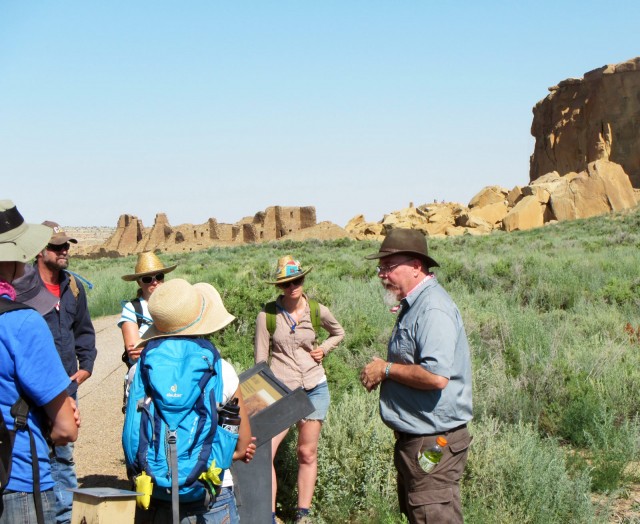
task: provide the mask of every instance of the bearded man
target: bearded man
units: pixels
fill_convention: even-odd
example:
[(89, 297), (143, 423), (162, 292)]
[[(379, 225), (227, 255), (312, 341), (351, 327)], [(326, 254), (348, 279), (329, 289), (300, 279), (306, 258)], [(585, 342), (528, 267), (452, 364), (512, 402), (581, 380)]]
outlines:
[[(52, 236), (47, 245), (37, 254), (35, 264), (26, 266), (24, 276), (15, 281), (17, 300), (36, 309), (44, 318), (53, 336), (55, 345), (63, 365), (71, 380), (67, 392), (76, 401), (78, 387), (91, 376), (97, 352), (95, 344), (95, 332), (88, 309), (86, 294), (83, 286), (68, 270), (70, 244), (76, 244), (77, 240), (67, 235), (63, 229), (55, 222), (46, 221), (42, 224), (52, 229)], [(55, 485), (54, 490), (56, 497), (56, 524), (67, 524), (71, 519), (73, 493), (67, 489), (78, 487), (73, 454), (73, 443), (55, 447), (51, 459), (51, 470)]]
[[(380, 387), (380, 414), (384, 423), (393, 430), (395, 435), (394, 462), (397, 472), (399, 506), (411, 523), (463, 523), (459, 482), (466, 464), (468, 449), (472, 439), (466, 425), (472, 418), (471, 363), (468, 342), (459, 310), (451, 298), (441, 286), (430, 268), (439, 266), (428, 254), (426, 238), (420, 231), (408, 229), (393, 229), (385, 238), (378, 253), (370, 255), (366, 259), (381, 259), (377, 270), (386, 294), (400, 304), (391, 310), (398, 315), (388, 346), (387, 361), (376, 357), (362, 369), (360, 380), (368, 392)], [(423, 471), (418, 460), (419, 454), (432, 447), (440, 435), (447, 440), (440, 462), (429, 472)]]

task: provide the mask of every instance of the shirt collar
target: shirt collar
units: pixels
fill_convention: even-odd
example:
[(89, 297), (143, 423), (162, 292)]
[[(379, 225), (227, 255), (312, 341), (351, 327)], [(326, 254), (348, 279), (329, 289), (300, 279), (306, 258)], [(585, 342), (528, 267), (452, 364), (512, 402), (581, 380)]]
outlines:
[(419, 282), (409, 292), (406, 297), (401, 300), (401, 304), (403, 303), (410, 307), (420, 294), (424, 287), (430, 280), (435, 279), (435, 275), (433, 273), (429, 273)]

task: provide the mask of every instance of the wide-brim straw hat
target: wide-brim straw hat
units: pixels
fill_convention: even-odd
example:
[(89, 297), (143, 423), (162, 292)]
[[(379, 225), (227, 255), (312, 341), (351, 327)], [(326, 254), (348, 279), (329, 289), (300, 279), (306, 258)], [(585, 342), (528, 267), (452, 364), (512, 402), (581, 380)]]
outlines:
[(25, 223), (24, 219), (11, 200), (0, 200), (0, 261), (17, 262), (27, 262), (34, 258), (48, 243), (52, 235), (52, 229), (43, 225)]
[(407, 254), (424, 260), (428, 267), (439, 267), (439, 264), (432, 258), (428, 254), (427, 240), (424, 234), (418, 230), (411, 229), (397, 228), (390, 231), (385, 237), (381, 245), (378, 253), (367, 255), (365, 259), (378, 259), (397, 254)]
[(212, 285), (205, 283), (199, 283), (192, 285), (184, 279), (177, 278), (169, 281), (156, 289), (149, 299), (148, 308), (154, 324), (147, 330), (136, 347), (144, 345), (147, 341), (163, 337), (180, 336), (199, 336), (211, 334), (222, 329), (236, 319), (225, 308), (219, 293)]
[(159, 273), (168, 273), (174, 270), (178, 264), (166, 267), (164, 265), (154, 252), (143, 252), (138, 254), (137, 262), (133, 274), (124, 275), (121, 278), (126, 281), (137, 281), (141, 276), (153, 275)]
[(276, 271), (273, 278), (276, 279), (272, 281), (270, 280), (266, 282), (269, 284), (276, 284), (276, 285), (301, 278), (311, 271), (314, 268), (311, 266), (306, 269), (303, 269), (299, 261), (295, 260), (291, 255), (287, 255), (278, 259)]

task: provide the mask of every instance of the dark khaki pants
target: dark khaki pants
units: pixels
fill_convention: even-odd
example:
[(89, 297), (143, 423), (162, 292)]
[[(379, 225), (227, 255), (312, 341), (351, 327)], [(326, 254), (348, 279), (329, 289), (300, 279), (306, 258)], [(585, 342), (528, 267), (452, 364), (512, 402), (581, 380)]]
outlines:
[(472, 439), (466, 426), (443, 434), (448, 441), (440, 461), (432, 471), (428, 474), (423, 471), (418, 462), (418, 452), (433, 446), (438, 435), (422, 436), (413, 436), (405, 434), (397, 434), (394, 453), (394, 462), (398, 475), (398, 494), (400, 509), (408, 517), (410, 524), (437, 524), (441, 523), (452, 524), (463, 522), (459, 483), (467, 461), (468, 448)]

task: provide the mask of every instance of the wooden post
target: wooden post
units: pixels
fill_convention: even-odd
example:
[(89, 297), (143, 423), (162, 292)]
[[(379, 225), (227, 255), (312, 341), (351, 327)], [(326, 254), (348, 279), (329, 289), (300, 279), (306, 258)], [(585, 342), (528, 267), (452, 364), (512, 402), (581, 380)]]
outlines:
[(73, 499), (71, 524), (134, 524), (137, 492), (110, 488), (79, 488), (69, 490), (74, 492)]

